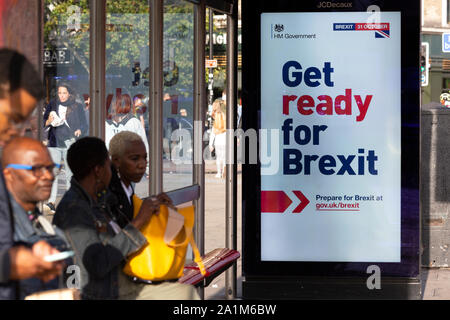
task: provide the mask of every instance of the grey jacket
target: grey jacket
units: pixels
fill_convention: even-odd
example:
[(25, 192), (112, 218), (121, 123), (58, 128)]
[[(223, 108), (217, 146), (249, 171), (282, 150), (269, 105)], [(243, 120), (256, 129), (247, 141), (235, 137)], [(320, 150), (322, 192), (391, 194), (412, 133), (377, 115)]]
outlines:
[(0, 300), (9, 299), (18, 299), (18, 281), (10, 281), (10, 262), (9, 251), (13, 245), (13, 220), (11, 212), (10, 201), (4, 181), (3, 173), (3, 169), (0, 164)]
[[(31, 221), (28, 214), (17, 202), (10, 193), (10, 198), (14, 221), (14, 240), (15, 244), (20, 244), (31, 248), (38, 241), (43, 240), (60, 251), (66, 251), (71, 249), (67, 242), (63, 231), (56, 227), (53, 227), (54, 234), (47, 233), (39, 221), (37, 217), (42, 215), (36, 206), (34, 212), (30, 213), (30, 215), (36, 217)], [(30, 278), (19, 281), (19, 294), (22, 301), (26, 296), (39, 291), (58, 289), (59, 285), (59, 279), (57, 278), (45, 283), (36, 278)], [(71, 258), (64, 261), (68, 264), (72, 264)]]
[(127, 256), (139, 250), (147, 241), (140, 231), (130, 224), (127, 225), (116, 234), (110, 223), (111, 219), (109, 207), (106, 203), (95, 203), (78, 182), (72, 177), (71, 188), (66, 192), (58, 206), (53, 220), (54, 224), (65, 231), (67, 239), (75, 252), (74, 262), (80, 269), (80, 288), (83, 299), (117, 299), (119, 293), (118, 282), (119, 273), (122, 269)]

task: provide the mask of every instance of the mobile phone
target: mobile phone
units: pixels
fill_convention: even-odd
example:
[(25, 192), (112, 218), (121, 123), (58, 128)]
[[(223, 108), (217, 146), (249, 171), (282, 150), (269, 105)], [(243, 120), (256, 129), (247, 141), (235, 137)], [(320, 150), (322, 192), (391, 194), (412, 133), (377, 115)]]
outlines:
[(75, 252), (71, 251), (63, 251), (65, 252), (60, 252), (55, 254), (49, 255), (44, 257), (44, 260), (48, 262), (53, 262), (63, 260), (73, 256)]

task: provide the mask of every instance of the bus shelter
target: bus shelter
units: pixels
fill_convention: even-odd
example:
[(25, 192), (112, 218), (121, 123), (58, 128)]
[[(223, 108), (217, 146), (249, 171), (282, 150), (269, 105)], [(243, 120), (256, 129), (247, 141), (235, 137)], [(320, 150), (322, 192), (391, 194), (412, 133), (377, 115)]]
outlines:
[[(104, 139), (107, 145), (112, 136), (123, 130), (130, 130), (140, 134), (146, 144), (149, 165), (144, 179), (134, 187), (138, 196), (145, 197), (162, 192), (171, 192), (176, 198), (193, 200), (196, 210), (195, 236), (200, 252), (204, 255), (205, 170), (204, 151), (208, 146), (208, 96), (205, 65), (207, 32), (207, 13), (224, 15), (226, 24), (226, 39), (221, 39), (226, 45), (225, 79), (228, 128), (233, 128), (236, 111), (235, 104), (237, 97), (237, 27), (238, 1), (196, 0), (153, 0), (147, 1), (111, 0), (12, 1), (6, 0), (1, 2), (0, 11), (2, 17), (0, 45), (15, 48), (27, 55), (41, 72), (46, 90), (46, 99), (38, 108), (30, 134), (40, 139), (52, 149), (47, 131), (43, 124), (46, 105), (57, 96), (57, 84), (62, 82), (70, 87), (70, 93), (84, 109), (85, 122), (81, 130), (83, 135), (90, 135)], [(226, 247), (236, 249), (236, 167), (231, 160), (226, 168), (226, 208), (227, 234)], [(66, 166), (65, 174), (57, 180), (53, 203), (43, 205), (43, 209), (51, 209), (69, 186), (70, 173)], [(234, 298), (236, 285), (236, 265), (227, 272), (227, 297)], [(228, 157), (233, 157), (233, 138), (228, 140)], [(64, 162), (64, 152), (56, 152), (54, 161)]]

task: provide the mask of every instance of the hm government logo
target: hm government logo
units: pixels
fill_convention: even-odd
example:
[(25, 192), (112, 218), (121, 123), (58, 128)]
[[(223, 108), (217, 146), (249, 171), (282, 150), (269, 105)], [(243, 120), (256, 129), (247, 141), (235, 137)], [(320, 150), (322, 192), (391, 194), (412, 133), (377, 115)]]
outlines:
[(291, 33), (286, 29), (293, 29), (291, 28), (285, 28), (285, 26), (286, 25), (277, 23), (278, 24), (271, 24), (271, 31), (270, 35), (271, 39), (290, 39), (288, 40), (297, 39), (314, 39), (316, 38), (316, 34), (305, 34)]
[(282, 24), (275, 24), (274, 29), (274, 31), (279, 32), (285, 31), (284, 30), (284, 25)]

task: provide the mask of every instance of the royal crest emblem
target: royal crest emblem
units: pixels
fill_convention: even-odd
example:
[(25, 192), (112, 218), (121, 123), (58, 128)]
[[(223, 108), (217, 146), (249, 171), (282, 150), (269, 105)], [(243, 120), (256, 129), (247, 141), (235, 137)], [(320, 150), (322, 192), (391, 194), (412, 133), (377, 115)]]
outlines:
[(276, 24), (274, 27), (274, 30), (277, 32), (282, 32), (284, 29), (284, 25), (280, 24)]

